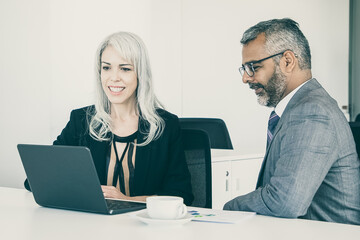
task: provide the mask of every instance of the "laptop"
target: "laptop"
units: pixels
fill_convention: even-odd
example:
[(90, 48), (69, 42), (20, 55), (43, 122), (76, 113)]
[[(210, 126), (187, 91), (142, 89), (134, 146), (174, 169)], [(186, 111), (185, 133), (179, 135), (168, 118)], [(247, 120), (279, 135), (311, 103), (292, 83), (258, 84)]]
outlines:
[(86, 147), (70, 146), (36, 145), (26, 144), (18, 144), (17, 147), (35, 200), (40, 206), (97, 213), (104, 214), (118, 214), (143, 209), (146, 207), (146, 203), (133, 201), (109, 199), (105, 199), (101, 187), (95, 167), (92, 158), (90, 150)]

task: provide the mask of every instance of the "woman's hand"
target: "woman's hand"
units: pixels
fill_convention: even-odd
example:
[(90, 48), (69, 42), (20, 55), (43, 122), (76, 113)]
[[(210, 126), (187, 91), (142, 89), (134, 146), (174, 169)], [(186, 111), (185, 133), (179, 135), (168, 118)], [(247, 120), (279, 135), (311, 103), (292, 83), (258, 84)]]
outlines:
[(105, 198), (110, 198), (121, 199), (125, 199), (129, 200), (129, 198), (116, 188), (113, 186), (108, 186), (102, 185), (101, 187)]
[(110, 186), (102, 185), (101, 187), (105, 198), (123, 199), (126, 200), (139, 201), (146, 202), (146, 198), (150, 196), (138, 196), (130, 197), (125, 195), (116, 188), (114, 186)]

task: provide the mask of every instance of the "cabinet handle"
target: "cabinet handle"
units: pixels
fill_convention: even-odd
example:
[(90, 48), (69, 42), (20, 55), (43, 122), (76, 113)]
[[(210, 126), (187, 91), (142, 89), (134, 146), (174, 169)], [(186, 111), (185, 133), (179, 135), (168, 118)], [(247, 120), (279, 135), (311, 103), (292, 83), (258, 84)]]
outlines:
[(228, 190), (228, 179), (226, 179), (226, 188), (225, 189), (227, 193)]

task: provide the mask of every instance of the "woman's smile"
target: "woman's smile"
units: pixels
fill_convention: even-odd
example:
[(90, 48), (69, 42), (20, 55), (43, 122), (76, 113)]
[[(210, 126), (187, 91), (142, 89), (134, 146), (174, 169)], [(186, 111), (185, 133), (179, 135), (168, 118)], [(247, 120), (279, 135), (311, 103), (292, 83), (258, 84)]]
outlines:
[(115, 86), (110, 86), (108, 87), (111, 93), (115, 95), (117, 95), (121, 94), (122, 91), (125, 90), (125, 87)]

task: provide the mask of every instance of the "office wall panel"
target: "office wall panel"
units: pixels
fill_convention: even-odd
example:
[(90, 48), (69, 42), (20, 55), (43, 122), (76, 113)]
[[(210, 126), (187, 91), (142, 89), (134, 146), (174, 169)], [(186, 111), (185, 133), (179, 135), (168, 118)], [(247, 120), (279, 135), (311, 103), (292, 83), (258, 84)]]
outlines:
[(351, 120), (355, 122), (356, 116), (360, 114), (360, 59), (360, 49), (359, 45), (360, 39), (360, 14), (359, 16), (360, 8), (360, 1), (356, 0), (352, 0), (350, 6), (350, 12), (351, 10), (350, 17), (351, 21), (350, 28), (351, 26), (350, 45), (350, 84), (349, 82), (350, 88), (350, 102)]
[[(21, 186), (25, 177), (17, 150), (16, 145), (19, 143), (45, 143), (49, 141), (50, 137), (51, 107), (50, 99), (51, 73), (49, 34), (50, 25), (48, 20), (49, 18), (49, 3), (45, 0), (24, 1), (18, 0), (12, 1), (0, 1), (0, 30), (1, 34), (0, 41), (0, 81), (1, 85), (0, 90), (0, 131), (1, 135), (0, 146), (0, 186)], [(42, 11), (37, 10), (40, 5)]]

